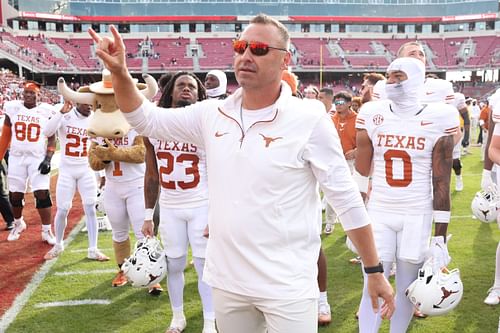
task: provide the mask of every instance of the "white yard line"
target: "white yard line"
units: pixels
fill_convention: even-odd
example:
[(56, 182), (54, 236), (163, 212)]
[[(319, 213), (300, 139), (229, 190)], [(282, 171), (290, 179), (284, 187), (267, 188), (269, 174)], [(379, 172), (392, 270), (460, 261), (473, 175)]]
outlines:
[(34, 304), (36, 308), (60, 307), (72, 306), (89, 305), (107, 305), (111, 304), (111, 300), (105, 299), (88, 299), (84, 300), (75, 300), (63, 301), (51, 302)]
[[(45, 277), (57, 260), (49, 260), (44, 263), (39, 270), (28, 284), (22, 293), (19, 294), (14, 301), (12, 306), (4, 313), (0, 320), (0, 332), (5, 332), (9, 326), (15, 319), (16, 317), (26, 304), (31, 296), (41, 283)], [(68, 246), (74, 239), (84, 224), (80, 221), (71, 232), (65, 242), (65, 246)]]
[(103, 274), (116, 273), (117, 269), (101, 269), (101, 270), (75, 271), (67, 271), (55, 272), (54, 275), (57, 276), (61, 276), (80, 275), (84, 275)]
[(452, 219), (476, 219), (471, 213), (470, 215), (460, 216), (451, 216)]

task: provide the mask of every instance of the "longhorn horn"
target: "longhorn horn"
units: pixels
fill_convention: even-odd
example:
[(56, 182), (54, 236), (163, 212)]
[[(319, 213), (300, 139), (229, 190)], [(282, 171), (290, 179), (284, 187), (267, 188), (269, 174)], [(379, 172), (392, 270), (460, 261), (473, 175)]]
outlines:
[(57, 87), (59, 92), (64, 98), (66, 100), (81, 104), (86, 104), (93, 105), (95, 100), (95, 94), (93, 93), (79, 93), (72, 90), (68, 88), (65, 82), (64, 78), (60, 77), (59, 79), (58, 77)]
[(158, 91), (158, 85), (154, 77), (148, 74), (143, 74), (143, 78), (146, 84), (147, 88), (139, 91), (149, 100), (153, 100), (151, 99), (154, 97)]

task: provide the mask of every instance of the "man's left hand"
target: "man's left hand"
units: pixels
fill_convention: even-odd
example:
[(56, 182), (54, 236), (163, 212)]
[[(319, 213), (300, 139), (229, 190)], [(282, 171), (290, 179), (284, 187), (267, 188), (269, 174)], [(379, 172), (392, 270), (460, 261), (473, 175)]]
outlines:
[(44, 175), (50, 173), (51, 169), (51, 159), (47, 157), (45, 157), (45, 158), (40, 164), (38, 168), (39, 172)]

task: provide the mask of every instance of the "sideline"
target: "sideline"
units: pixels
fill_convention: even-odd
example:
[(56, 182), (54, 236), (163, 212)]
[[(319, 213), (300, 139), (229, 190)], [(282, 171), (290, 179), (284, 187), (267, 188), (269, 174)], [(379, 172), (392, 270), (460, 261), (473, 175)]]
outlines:
[[(23, 291), (15, 299), (11, 307), (3, 315), (0, 320), (0, 332), (5, 332), (26, 304), (34, 292), (36, 290), (57, 260), (57, 258), (55, 259), (46, 261), (36, 273)], [(84, 226), (84, 216), (82, 218), (69, 234), (64, 244), (67, 248)]]

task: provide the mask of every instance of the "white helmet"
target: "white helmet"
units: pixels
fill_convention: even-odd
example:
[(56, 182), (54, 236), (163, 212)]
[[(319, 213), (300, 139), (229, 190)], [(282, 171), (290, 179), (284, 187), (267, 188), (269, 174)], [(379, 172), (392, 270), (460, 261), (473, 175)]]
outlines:
[(97, 193), (97, 198), (95, 206), (97, 212), (104, 214), (105, 214), (104, 203), (104, 188), (100, 189), (99, 187)]
[(405, 293), (412, 304), (421, 312), (426, 315), (432, 316), (443, 315), (454, 309), (459, 303), (463, 295), (463, 285), (460, 277), (460, 273), (458, 269), (446, 272), (439, 271), (433, 272), (432, 260), (428, 260), (419, 271), (416, 280), (410, 284)]
[(137, 242), (135, 251), (129, 258), (125, 259), (121, 269), (134, 287), (149, 287), (162, 281), (165, 277), (167, 273), (167, 263), (165, 254), (158, 239), (149, 237)]
[(472, 201), (471, 206), (472, 211), (474, 216), (481, 221), (486, 223), (490, 223), (496, 220), (497, 216), (497, 210), (499, 207), (499, 199), (497, 191), (496, 186), (492, 186), (486, 191), (478, 191)]

